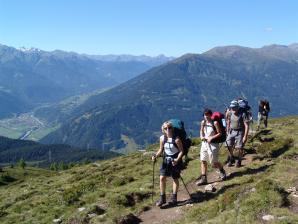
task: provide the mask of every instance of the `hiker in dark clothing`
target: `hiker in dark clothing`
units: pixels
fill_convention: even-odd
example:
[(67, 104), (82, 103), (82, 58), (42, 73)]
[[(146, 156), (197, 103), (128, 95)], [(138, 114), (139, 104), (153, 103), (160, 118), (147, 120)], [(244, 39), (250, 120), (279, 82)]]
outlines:
[(267, 128), (268, 117), (270, 110), (269, 102), (266, 100), (260, 100), (259, 104), (258, 117), (258, 123), (257, 130), (259, 130), (261, 121), (263, 120), (264, 122), (264, 127)]
[(218, 138), (223, 134), (218, 121), (212, 121), (212, 111), (209, 109), (205, 109), (204, 112), (204, 118), (202, 122), (201, 121), (200, 136), (202, 143), (200, 152), (201, 166), (201, 176), (197, 179), (196, 184), (196, 185), (201, 186), (199, 185), (207, 184), (207, 160), (211, 163), (213, 168), (218, 168), (220, 173), (220, 177), (221, 181), (226, 179), (226, 173), (218, 159), (219, 149), (219, 143), (216, 143), (212, 141), (217, 138)]
[(164, 135), (160, 136), (160, 145), (159, 149), (156, 154), (152, 156), (152, 160), (155, 162), (156, 158), (163, 155), (163, 160), (160, 169), (160, 199), (155, 205), (159, 207), (166, 203), (166, 196), (165, 192), (166, 186), (166, 178), (170, 176), (173, 178), (173, 191), (171, 201), (168, 203), (172, 205), (177, 205), (177, 194), (179, 186), (179, 180), (181, 169), (181, 165), (183, 153), (183, 148), (182, 141), (178, 138), (174, 139), (173, 132), (173, 125), (169, 122), (165, 122), (162, 127)]
[(249, 127), (249, 119), (246, 113), (242, 113), (240, 112), (239, 105), (237, 101), (232, 101), (230, 105), (230, 111), (227, 115), (227, 132), (228, 134), (226, 142), (230, 155), (228, 161), (228, 166), (232, 166), (232, 164), (235, 160), (233, 154), (233, 152), (234, 148), (239, 150), (239, 155), (237, 159), (235, 166), (240, 168), (241, 164), (241, 160), (243, 156), (243, 154), (244, 146), (246, 142), (248, 137)]

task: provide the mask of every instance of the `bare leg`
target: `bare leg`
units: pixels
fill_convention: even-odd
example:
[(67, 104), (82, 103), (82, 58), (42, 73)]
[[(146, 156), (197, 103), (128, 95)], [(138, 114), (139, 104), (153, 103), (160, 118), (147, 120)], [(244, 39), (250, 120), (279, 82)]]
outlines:
[(201, 173), (202, 175), (206, 175), (207, 171), (207, 161), (201, 161)]
[(212, 166), (214, 167), (212, 168), (215, 168), (222, 169), (223, 167), (221, 163), (219, 162), (214, 162)]
[(264, 121), (264, 125), (266, 129), (267, 127), (267, 122), (268, 116), (265, 116)]
[(240, 167), (241, 165), (241, 161), (243, 157), (244, 152), (243, 148), (241, 148), (237, 149), (239, 150), (239, 156), (238, 160), (235, 165), (236, 167)]
[(179, 186), (179, 179), (177, 178), (178, 179), (173, 179), (173, 194), (177, 194)]
[(161, 195), (164, 195), (165, 194), (166, 184), (166, 176), (160, 176), (160, 191)]

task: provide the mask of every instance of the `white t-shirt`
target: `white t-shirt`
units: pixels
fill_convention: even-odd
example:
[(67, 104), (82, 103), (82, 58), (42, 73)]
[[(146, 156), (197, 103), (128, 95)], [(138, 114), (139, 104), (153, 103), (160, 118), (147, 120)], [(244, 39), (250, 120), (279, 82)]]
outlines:
[(203, 137), (207, 138), (207, 137), (215, 135), (215, 132), (214, 127), (211, 122), (205, 121), (204, 120), (204, 125), (203, 129), (205, 136)]
[[(165, 154), (170, 156), (175, 154), (179, 152), (179, 150), (174, 143), (175, 141), (171, 139), (173, 138), (167, 138), (167, 142), (164, 143), (164, 148)], [(163, 134), (160, 138), (163, 142), (164, 140), (164, 135)]]

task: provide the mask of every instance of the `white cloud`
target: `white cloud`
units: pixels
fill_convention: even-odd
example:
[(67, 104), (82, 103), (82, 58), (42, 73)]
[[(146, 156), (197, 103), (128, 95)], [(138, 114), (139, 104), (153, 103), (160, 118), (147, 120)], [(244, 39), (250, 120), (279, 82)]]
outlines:
[(272, 32), (273, 30), (273, 28), (271, 27), (266, 27), (265, 30), (267, 32)]

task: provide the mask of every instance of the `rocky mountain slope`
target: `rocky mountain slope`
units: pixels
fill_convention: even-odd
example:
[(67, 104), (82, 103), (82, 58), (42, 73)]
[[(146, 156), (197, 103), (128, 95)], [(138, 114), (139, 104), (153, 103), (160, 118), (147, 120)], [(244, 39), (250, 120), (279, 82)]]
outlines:
[(185, 122), (187, 130), (194, 135), (198, 135), (198, 126), (204, 106), (215, 110), (223, 111), (232, 99), (239, 96), (247, 98), (253, 108), (255, 118), (259, 99), (265, 98), (270, 101), (272, 109), (271, 116), (280, 116), (297, 114), (298, 106), (297, 102), (298, 96), (297, 86), (298, 68), (298, 52), (294, 45), (286, 46), (273, 45), (257, 49), (247, 48), (238, 46), (218, 47), (200, 55), (194, 54), (188, 54), (165, 64), (154, 68), (129, 81), (103, 93), (91, 97), (84, 103), (75, 109), (59, 130), (46, 136), (42, 141), (48, 143), (65, 143), (73, 145), (84, 146), (88, 144), (92, 146), (100, 146), (104, 144), (111, 149), (121, 149), (154, 143), (158, 138), (161, 122), (171, 118), (180, 118)]
[(43, 103), (56, 102), (64, 98), (75, 95), (89, 92), (103, 88), (114, 86), (136, 76), (152, 67), (163, 63), (172, 59), (165, 57), (148, 57), (143, 59), (144, 56), (137, 57), (127, 56), (122, 56), (122, 60), (113, 59), (103, 60), (109, 56), (98, 56), (99, 58), (79, 54), (72, 52), (66, 52), (58, 50), (50, 52), (44, 51), (37, 49), (17, 49), (0, 44), (0, 98), (6, 108), (0, 110), (0, 118), (10, 116), (14, 113), (20, 113)]

